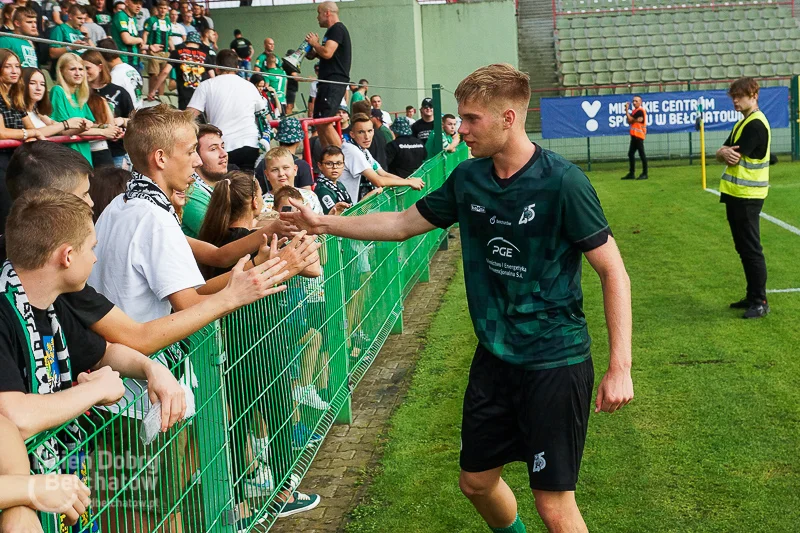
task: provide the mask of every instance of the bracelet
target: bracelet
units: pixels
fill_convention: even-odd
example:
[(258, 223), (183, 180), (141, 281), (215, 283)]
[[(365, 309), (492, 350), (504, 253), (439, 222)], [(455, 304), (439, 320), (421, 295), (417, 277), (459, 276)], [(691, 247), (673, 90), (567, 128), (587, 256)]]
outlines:
[(28, 136), (28, 133), (26, 129), (24, 128), (22, 129), (23, 139), (22, 139), (23, 141), (27, 140)]
[(69, 127), (68, 121), (65, 120), (61, 123), (64, 129), (64, 131), (66, 131), (70, 128)]

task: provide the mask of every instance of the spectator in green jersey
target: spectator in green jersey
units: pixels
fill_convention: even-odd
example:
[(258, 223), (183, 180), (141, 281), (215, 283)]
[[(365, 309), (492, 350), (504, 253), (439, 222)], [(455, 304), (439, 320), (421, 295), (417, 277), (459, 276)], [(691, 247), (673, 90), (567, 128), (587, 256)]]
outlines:
[[(267, 70), (267, 56), (270, 54), (274, 54), (275, 44), (274, 40), (268, 37), (264, 41), (264, 50), (256, 59), (254, 66), (254, 70), (258, 72), (263, 72)], [(282, 60), (278, 57), (277, 60), (276, 66), (282, 69)]]
[[(169, 51), (174, 48), (170, 43), (170, 38), (172, 34), (172, 24), (169, 17), (169, 6), (166, 0), (158, 0), (155, 4), (154, 15), (147, 20), (144, 25), (144, 30), (142, 34), (142, 39), (146, 43), (153, 58), (147, 61), (147, 72), (149, 78), (154, 79), (159, 75), (165, 64), (164, 58), (169, 57)], [(163, 91), (166, 92), (166, 86)]]
[[(68, 11), (69, 17), (66, 22), (57, 26), (51, 30), (50, 39), (64, 43), (73, 44), (94, 45), (84, 34), (81, 29), (87, 18), (87, 11), (85, 7), (76, 4), (71, 6)], [(81, 50), (68, 46), (52, 44), (51, 43), (49, 53), (51, 60), (57, 60), (64, 54), (71, 51), (80, 54)]]
[(274, 89), (278, 99), (282, 106), (286, 106), (286, 93), (287, 79), (286, 75), (282, 69), (277, 67), (277, 56), (273, 53), (267, 56), (266, 64), (265, 79), (268, 85)]
[(12, 37), (4, 35), (0, 35), (0, 48), (6, 48), (12, 50), (19, 57), (22, 67), (37, 67), (38, 63), (36, 51), (32, 43), (28, 40), (21, 37), (26, 36), (34, 37), (38, 35), (37, 20), (36, 11), (29, 7), (19, 7), (16, 10), (12, 19), (14, 30), (14, 34), (20, 37)]
[[(136, 21), (136, 16), (141, 10), (142, 4), (142, 0), (126, 0), (123, 9), (115, 13), (113, 20), (111, 31), (111, 36), (120, 51), (135, 53), (144, 52), (149, 48), (143, 44), (143, 39), (139, 36), (139, 32)], [(122, 61), (134, 67), (138, 68), (140, 61), (138, 57), (121, 54)]]

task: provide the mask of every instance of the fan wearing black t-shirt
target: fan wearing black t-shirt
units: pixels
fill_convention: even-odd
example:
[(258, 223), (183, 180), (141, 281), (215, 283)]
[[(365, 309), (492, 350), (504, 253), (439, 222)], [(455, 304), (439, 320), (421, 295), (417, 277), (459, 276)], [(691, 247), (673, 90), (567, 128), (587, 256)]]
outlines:
[(432, 132), (434, 127), (433, 118), (433, 103), (431, 98), (424, 98), (420, 106), (421, 119), (416, 121), (411, 127), (412, 134), (423, 141), (426, 141)]
[[(186, 109), (196, 89), (200, 83), (214, 76), (214, 70), (201, 66), (182, 63), (176, 65), (176, 81), (178, 97), (178, 107), (182, 110)], [(195, 62), (199, 64), (209, 64), (215, 61), (208, 46), (200, 42), (199, 34), (195, 32), (187, 36), (187, 41), (177, 46), (170, 53), (170, 59)], [(173, 68), (172, 64), (166, 62), (155, 83), (151, 84), (148, 99), (153, 101), (156, 97), (158, 87), (163, 87), (164, 82)]]
[[(335, 116), (344, 97), (349, 79), (352, 55), (350, 35), (344, 24), (339, 20), (337, 3), (327, 1), (319, 4), (317, 20), (321, 28), (328, 28), (321, 42), (317, 33), (306, 34), (306, 40), (313, 49), (306, 54), (309, 59), (319, 58), (319, 80), (314, 109), (314, 118), (325, 118)], [(333, 124), (323, 124), (318, 126), (318, 133), (322, 146), (332, 145), (341, 146), (341, 140)]]

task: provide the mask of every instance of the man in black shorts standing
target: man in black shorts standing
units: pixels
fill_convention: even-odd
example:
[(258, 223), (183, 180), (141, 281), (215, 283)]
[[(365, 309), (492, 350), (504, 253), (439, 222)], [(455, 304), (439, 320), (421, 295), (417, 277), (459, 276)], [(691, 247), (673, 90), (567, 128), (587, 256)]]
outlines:
[[(319, 58), (319, 80), (313, 118), (325, 118), (335, 116), (344, 96), (349, 81), (351, 62), (351, 42), (349, 32), (343, 23), (339, 20), (337, 3), (326, 1), (317, 6), (319, 27), (328, 28), (321, 42), (317, 33), (307, 33), (306, 40), (313, 49), (306, 54), (309, 59)], [(317, 125), (318, 134), (323, 148), (329, 145), (341, 146), (341, 141), (334, 124)]]
[(564, 158), (529, 141), (524, 126), (530, 98), (529, 76), (508, 65), (482, 67), (463, 80), (454, 93), (463, 122), (458, 132), (476, 157), (461, 163), (442, 186), (405, 211), (368, 214), (360, 217), (320, 216), (298, 202), (298, 211), (280, 215), (313, 234), (327, 233), (358, 240), (401, 241), (434, 229), (460, 223), (467, 298), (474, 327), (479, 342), (470, 372), (463, 408), (460, 487), (493, 531), (500, 533), (524, 533), (526, 529), (518, 516), (515, 495), (500, 476), (505, 464), (516, 461), (527, 462), (530, 483), (539, 514), (550, 532), (584, 532), (588, 531), (575, 501), (575, 490), (588, 424), (594, 376), (587, 325), (582, 307), (581, 264), (583, 255), (601, 278), (610, 349), (609, 367), (598, 388), (594, 411), (614, 412), (634, 398), (631, 376), (631, 307), (629, 278), (595, 192), (584, 172)]

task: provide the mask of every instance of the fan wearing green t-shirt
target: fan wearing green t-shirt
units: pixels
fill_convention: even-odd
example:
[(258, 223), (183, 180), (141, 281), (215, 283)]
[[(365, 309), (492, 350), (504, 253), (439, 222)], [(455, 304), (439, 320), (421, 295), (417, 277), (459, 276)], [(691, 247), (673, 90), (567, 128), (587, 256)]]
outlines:
[[(90, 91), (82, 60), (76, 54), (66, 53), (61, 56), (56, 67), (56, 82), (50, 92), (52, 111), (50, 116), (54, 122), (61, 122), (73, 118), (84, 118), (94, 123), (96, 119), (88, 105)], [(81, 136), (101, 136), (109, 140), (114, 140), (120, 137), (123, 133), (121, 129), (112, 124), (102, 124), (78, 134)], [(89, 141), (67, 143), (66, 145), (82, 154), (89, 162), (93, 163)]]
[(359, 80), (358, 89), (353, 92), (350, 100), (351, 112), (352, 110), (352, 105), (357, 102), (365, 100), (369, 87), (369, 82), (365, 79)]
[[(66, 23), (60, 24), (52, 29), (49, 38), (52, 40), (70, 44), (94, 45), (82, 32), (81, 28), (86, 21), (87, 15), (87, 11), (84, 6), (73, 4), (68, 11), (69, 17)], [(78, 54), (82, 53), (83, 49), (54, 44), (50, 44), (49, 55), (54, 62), (64, 54), (71, 51)]]
[(504, 63), (479, 68), (460, 83), (454, 94), (462, 121), (460, 131), (475, 157), (458, 164), (441, 188), (427, 195), (405, 211), (342, 217), (318, 215), (298, 202), (296, 211), (279, 214), (282, 219), (313, 235), (328, 234), (364, 241), (399, 241), (459, 222), (467, 301), (478, 343), (469, 373), (462, 413), (459, 486), (494, 533), (523, 533), (527, 530), (517, 514), (517, 498), (500, 476), (506, 463), (525, 461), (537, 511), (548, 531), (588, 532), (574, 497), (591, 409), (594, 374), (587, 323), (583, 309), (581, 274), (583, 257), (600, 276), (610, 349), (608, 370), (599, 383), (594, 411), (615, 412), (634, 398), (631, 371), (631, 308), (630, 281), (596, 193), (583, 171), (560, 156), (529, 141), (524, 127), (531, 93), (529, 76)]
[(277, 56), (274, 54), (269, 54), (267, 58), (265, 76), (265, 80), (269, 86), (273, 88), (280, 103), (285, 106), (286, 104), (286, 96), (287, 78), (284, 70), (277, 67)]
[[(455, 116), (451, 114), (445, 114), (442, 118), (442, 145), (441, 149), (449, 153), (454, 152), (460, 143), (460, 137), (456, 130), (457, 121)], [(439, 153), (439, 147), (435, 145), (434, 141), (435, 137), (431, 134), (426, 141), (426, 146), (427, 158), (430, 158)]]
[[(264, 51), (256, 59), (254, 66), (254, 70), (258, 72), (266, 72), (267, 68), (267, 56), (270, 54), (274, 54), (275, 44), (273, 39), (268, 37), (264, 41)], [(282, 59), (276, 56), (276, 68), (282, 69)]]
[(14, 52), (18, 57), (23, 68), (27, 67), (38, 68), (38, 61), (35, 48), (29, 40), (20, 37), (27, 36), (34, 37), (38, 35), (36, 11), (29, 7), (18, 7), (14, 13), (12, 20), (14, 27), (14, 35), (19, 37), (13, 37), (0, 34), (0, 48), (6, 48)]
[(195, 182), (187, 191), (182, 220), (182, 229), (185, 235), (196, 239), (204, 221), (214, 187), (221, 180), (228, 170), (228, 156), (222, 136), (222, 131), (215, 126), (208, 124), (199, 125), (197, 152), (202, 162), (201, 166), (195, 169)]
[[(135, 53), (140, 53), (140, 47), (143, 53), (149, 48), (143, 44), (143, 40), (139, 35), (136, 19), (136, 15), (141, 11), (142, 4), (142, 0), (125, 0), (125, 7), (114, 15), (111, 30), (111, 36), (120, 51)], [(138, 57), (120, 54), (122, 61), (137, 68), (141, 61)]]

